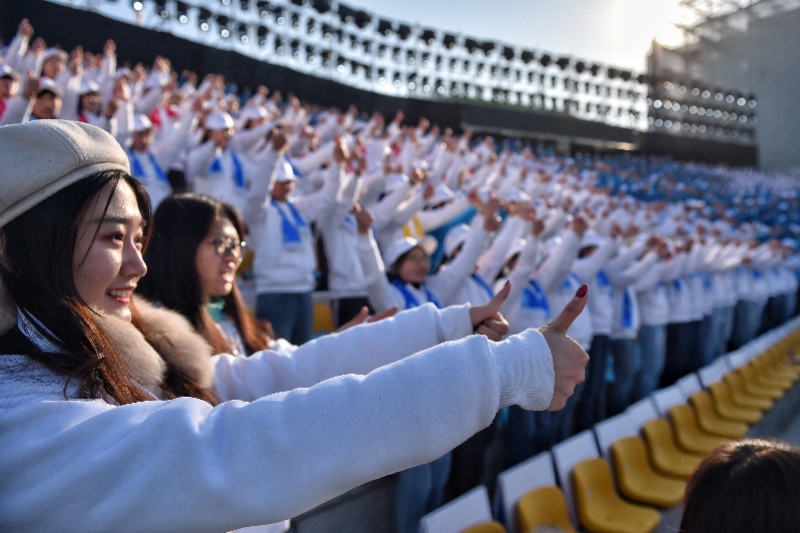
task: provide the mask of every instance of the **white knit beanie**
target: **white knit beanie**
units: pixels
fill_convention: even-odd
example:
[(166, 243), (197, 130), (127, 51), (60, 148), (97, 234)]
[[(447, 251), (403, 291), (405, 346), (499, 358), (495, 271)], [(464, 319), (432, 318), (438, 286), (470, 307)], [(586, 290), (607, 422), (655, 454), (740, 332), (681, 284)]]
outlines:
[[(78, 181), (95, 173), (107, 170), (119, 170), (130, 173), (129, 163), (126, 153), (111, 135), (98, 127), (74, 121), (56, 120), (40, 120), (0, 127), (0, 228), (57, 192)], [(16, 324), (16, 310), (4, 287), (0, 282), (0, 335)]]
[(128, 155), (109, 133), (97, 127), (76, 121), (56, 120), (39, 120), (0, 127), (0, 228), (4, 225), (60, 190), (86, 177), (104, 170), (119, 170), (130, 173)]

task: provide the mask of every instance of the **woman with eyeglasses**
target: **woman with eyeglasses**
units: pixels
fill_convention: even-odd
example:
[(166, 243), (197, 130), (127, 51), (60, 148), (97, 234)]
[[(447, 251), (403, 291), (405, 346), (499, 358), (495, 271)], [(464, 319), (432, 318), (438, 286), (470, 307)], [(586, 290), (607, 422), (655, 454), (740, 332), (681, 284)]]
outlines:
[[(111, 135), (94, 126), (72, 121), (46, 120), (0, 128), (0, 294), (0, 516), (0, 531), (167, 532), (213, 533), (281, 521), (307, 511), (366, 482), (435, 459), (488, 425), (501, 407), (515, 403), (530, 409), (560, 409), (582, 377), (587, 356), (565, 333), (586, 304), (586, 295), (576, 296), (565, 311), (543, 331), (530, 330), (497, 343), (475, 333), (489, 320), (499, 321), (497, 298), (485, 306), (438, 309), (428, 304), (375, 324), (364, 325), (310, 342), (290, 354), (265, 350), (248, 357), (212, 356), (206, 344), (177, 313), (148, 305), (132, 293), (148, 272), (142, 256), (154, 231), (147, 192), (131, 175), (127, 155)], [(215, 277), (226, 280), (236, 245), (224, 222), (211, 234), (214, 218), (181, 256), (224, 253)]]
[(233, 208), (209, 197), (189, 194), (166, 198), (155, 212), (152, 237), (144, 257), (149, 272), (139, 283), (137, 292), (149, 300), (181, 313), (210, 344), (215, 353), (231, 353), (235, 355), (248, 355), (256, 351), (265, 349), (271, 344), (268, 323), (257, 323), (247, 311), (236, 283), (236, 273), (244, 254), (243, 225)]

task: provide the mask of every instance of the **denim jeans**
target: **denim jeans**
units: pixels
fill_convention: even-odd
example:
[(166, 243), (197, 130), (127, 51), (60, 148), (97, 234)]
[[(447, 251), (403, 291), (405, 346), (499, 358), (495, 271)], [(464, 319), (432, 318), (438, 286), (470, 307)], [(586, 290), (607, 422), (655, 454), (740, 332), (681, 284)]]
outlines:
[(517, 405), (512, 405), (508, 407), (508, 421), (504, 430), (505, 452), (505, 467), (509, 468), (528, 459), (534, 455), (534, 437), (536, 426), (535, 416), (533, 411), (528, 411)]
[(660, 387), (671, 386), (679, 379), (691, 371), (692, 355), (697, 349), (700, 321), (673, 323), (667, 325), (667, 333), (666, 354), (664, 368), (662, 373)]
[(610, 339), (610, 351), (612, 355), (615, 379), (609, 392), (608, 416), (613, 416), (622, 412), (632, 403), (634, 382), (636, 371), (636, 350), (637, 344), (636, 339)]
[(761, 322), (762, 315), (766, 302), (762, 301), (757, 302), (740, 300), (737, 304), (735, 315), (735, 323), (730, 342), (731, 349), (735, 350), (746, 344), (755, 338), (758, 332)]
[(439, 507), (442, 503), (444, 490), (449, 476), (451, 465), (451, 454), (449, 452), (443, 456), (429, 463), (401, 471), (399, 475), (397, 489), (397, 519), (398, 533), (418, 533), (420, 529), (420, 521), (422, 517)]
[(590, 359), (586, 369), (586, 375), (582, 390), (575, 413), (575, 425), (577, 431), (582, 431), (590, 428), (595, 424), (605, 418), (605, 398), (606, 390), (605, 373), (609, 351), (609, 337), (605, 335), (595, 335), (592, 339), (591, 345), (588, 352)]
[(691, 362), (691, 370), (696, 371), (713, 361), (714, 339), (713, 335), (714, 333), (713, 314), (708, 314), (700, 321), (698, 337), (698, 348), (693, 355), (695, 356), (690, 358)]
[(638, 344), (640, 351), (640, 368), (635, 384), (633, 402), (638, 401), (648, 396), (658, 388), (659, 381), (664, 368), (666, 349), (666, 325), (658, 325), (656, 326), (642, 326), (640, 330)]
[(282, 338), (296, 345), (301, 345), (310, 339), (313, 321), (313, 310), (312, 293), (263, 293), (257, 295), (256, 306), (256, 317), (261, 320), (267, 320), (271, 323), (277, 338)]
[(553, 439), (552, 446), (570, 437), (574, 434), (574, 415), (585, 387), (585, 382), (581, 382), (575, 388), (573, 394), (567, 401), (565, 407), (560, 410), (553, 413)]

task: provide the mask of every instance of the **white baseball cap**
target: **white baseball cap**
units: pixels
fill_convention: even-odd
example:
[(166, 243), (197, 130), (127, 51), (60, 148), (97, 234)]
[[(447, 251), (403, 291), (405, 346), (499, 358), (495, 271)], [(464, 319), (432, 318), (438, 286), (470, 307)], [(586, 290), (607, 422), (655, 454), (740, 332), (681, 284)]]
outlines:
[(39, 81), (39, 88), (37, 96), (43, 92), (47, 91), (61, 97), (61, 90), (59, 86), (52, 80), (43, 76)]
[(419, 239), (408, 237), (403, 238), (396, 241), (390, 245), (384, 257), (387, 264), (392, 265), (404, 254), (416, 247), (420, 247), (427, 255), (431, 256), (435, 251), (438, 246), (438, 241), (433, 237), (429, 236), (425, 236)]
[(100, 88), (98, 84), (91, 80), (82, 79), (79, 86), (78, 93), (81, 96), (95, 92), (100, 93)]
[(212, 112), (205, 118), (204, 125), (206, 129), (215, 131), (226, 130), (234, 127), (234, 122), (231, 116), (226, 112)]
[(152, 127), (152, 123), (149, 118), (145, 115), (141, 114), (134, 114), (133, 125), (132, 132), (136, 133), (148, 130)]
[(599, 246), (602, 244), (603, 240), (594, 230), (589, 230), (584, 233), (580, 244), (581, 248)]
[(2, 64), (0, 67), (0, 78), (7, 77), (17, 80), (19, 79), (19, 75), (10, 67), (8, 65)]
[(503, 195), (502, 200), (506, 202), (526, 202), (530, 200), (530, 199), (525, 193), (518, 189), (508, 189)]
[(439, 185), (441, 186), (436, 187), (434, 194), (427, 200), (427, 206), (435, 206), (445, 202), (453, 201), (456, 197), (453, 191), (444, 185)]
[(253, 107), (247, 107), (242, 110), (238, 118), (244, 123), (251, 120), (255, 120), (264, 119), (268, 118), (269, 114), (265, 107), (261, 106), (257, 106)]
[(292, 181), (296, 181), (298, 178), (294, 172), (294, 170), (290, 163), (284, 159), (278, 163), (275, 173), (275, 182), (280, 183), (284, 183)]
[(68, 60), (69, 56), (66, 51), (60, 49), (54, 48), (49, 48), (45, 50), (43, 55), (42, 62), (43, 63), (52, 58), (56, 57), (65, 62)]

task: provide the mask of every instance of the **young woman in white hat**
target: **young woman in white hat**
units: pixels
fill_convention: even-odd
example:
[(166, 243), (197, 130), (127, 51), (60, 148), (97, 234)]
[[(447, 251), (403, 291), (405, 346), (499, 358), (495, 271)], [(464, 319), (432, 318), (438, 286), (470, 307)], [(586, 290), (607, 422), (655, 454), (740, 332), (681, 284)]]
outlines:
[[(516, 403), (531, 409), (560, 408), (581, 378), (587, 355), (564, 333), (586, 303), (579, 297), (543, 332), (531, 330), (497, 344), (471, 332), (502, 320), (496, 312), (499, 302), (480, 308), (457, 307), (441, 311), (429, 306), (321, 339), (297, 350), (291, 357), (263, 351), (248, 358), (209, 355), (188, 324), (168, 311), (138, 305), (131, 292), (147, 270), (141, 255), (151, 229), (147, 193), (129, 174), (127, 156), (110, 135), (96, 127), (69, 121), (39, 121), (0, 128), (0, 237), (0, 446), (5, 451), (0, 456), (0, 530), (18, 531), (216, 532), (285, 520), (372, 479), (434, 459), (490, 423), (499, 407)], [(467, 335), (460, 341), (431, 346)]]

